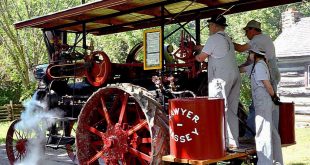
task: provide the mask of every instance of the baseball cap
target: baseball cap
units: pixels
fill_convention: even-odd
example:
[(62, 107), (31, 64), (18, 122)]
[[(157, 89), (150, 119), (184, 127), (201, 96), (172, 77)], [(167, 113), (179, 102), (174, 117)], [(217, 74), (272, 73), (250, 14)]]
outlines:
[(212, 19), (207, 20), (207, 22), (211, 22), (222, 26), (228, 26), (226, 23), (226, 18), (222, 15), (214, 15), (210, 18)]
[(247, 27), (242, 28), (245, 30), (249, 29), (247, 28), (252, 28), (261, 29), (261, 23), (255, 20), (252, 20), (248, 22), (246, 26)]

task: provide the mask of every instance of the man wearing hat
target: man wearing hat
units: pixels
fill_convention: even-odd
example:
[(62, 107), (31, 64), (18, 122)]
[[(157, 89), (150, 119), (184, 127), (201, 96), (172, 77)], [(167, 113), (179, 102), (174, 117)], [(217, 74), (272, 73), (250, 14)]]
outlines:
[(238, 126), (238, 122), (237, 113), (240, 94), (240, 75), (237, 64), (235, 58), (235, 51), (234, 46), (230, 38), (224, 31), (226, 26), (227, 26), (225, 17), (221, 15), (215, 15), (208, 20), (209, 34), (210, 35), (200, 54), (195, 57), (197, 61), (202, 62), (208, 58), (208, 93), (209, 97), (225, 98), (225, 108), (226, 126), (225, 141), (226, 147), (232, 148), (236, 148), (239, 146), (238, 139), (239, 130)]
[(256, 47), (250, 48), (250, 57), (254, 62), (253, 66), (241, 67), (240, 70), (242, 72), (246, 72), (250, 76), (251, 82), (252, 98), (254, 103), (255, 111), (255, 117), (256, 135), (255, 137), (258, 160), (257, 165), (272, 165), (276, 163), (283, 165), (283, 160), (281, 148), (281, 142), (279, 134), (273, 122), (272, 114), (275, 104), (279, 104), (279, 99), (274, 91), (270, 81), (270, 76), (269, 69), (266, 63), (266, 55), (264, 51)]
[[(277, 86), (280, 80), (280, 73), (277, 65), (275, 53), (275, 48), (272, 39), (267, 35), (262, 33), (261, 27), (261, 23), (255, 20), (250, 20), (247, 24), (243, 29), (244, 30), (247, 37), (250, 41), (247, 43), (242, 45), (240, 44), (234, 43), (234, 44), (236, 51), (241, 52), (247, 51), (251, 49), (252, 48), (257, 47), (263, 50), (266, 54), (267, 64), (269, 68), (271, 77), (270, 81), (272, 85), (274, 91), (277, 92)], [(254, 108), (252, 103), (250, 107), (250, 111), (247, 122), (248, 126), (254, 130), (255, 130), (254, 116), (255, 112)], [(274, 123), (277, 129), (278, 129), (279, 115), (278, 105), (277, 107), (276, 105), (274, 112), (273, 110)], [(248, 59), (247, 62), (246, 62), (241, 66), (245, 66), (250, 64), (254, 62)], [(250, 137), (254, 136), (249, 132), (251, 131), (247, 131), (245, 135), (246, 137)]]

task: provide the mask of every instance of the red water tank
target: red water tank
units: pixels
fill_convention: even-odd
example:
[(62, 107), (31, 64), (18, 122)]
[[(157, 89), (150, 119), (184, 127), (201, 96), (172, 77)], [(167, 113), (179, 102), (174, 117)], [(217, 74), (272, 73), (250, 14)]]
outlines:
[(281, 139), (281, 144), (283, 145), (296, 144), (295, 137), (295, 118), (294, 103), (287, 103), (283, 102), (279, 107), (279, 132)]
[(224, 131), (224, 99), (210, 99), (206, 97), (200, 97), (196, 98), (181, 98), (173, 99), (169, 100), (169, 115), (170, 149), (170, 154), (177, 158), (184, 159), (199, 160), (220, 158), (225, 156)]

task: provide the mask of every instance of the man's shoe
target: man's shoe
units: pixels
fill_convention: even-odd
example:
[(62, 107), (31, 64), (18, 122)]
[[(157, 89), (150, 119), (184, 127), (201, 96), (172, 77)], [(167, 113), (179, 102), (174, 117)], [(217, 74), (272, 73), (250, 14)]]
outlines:
[(230, 145), (227, 149), (227, 152), (233, 153), (240, 152), (245, 152), (245, 149), (240, 148), (235, 146)]

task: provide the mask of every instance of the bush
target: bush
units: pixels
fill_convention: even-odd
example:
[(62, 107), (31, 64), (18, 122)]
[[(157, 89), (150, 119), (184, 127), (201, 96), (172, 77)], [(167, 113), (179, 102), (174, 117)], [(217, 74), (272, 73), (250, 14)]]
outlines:
[(7, 104), (11, 101), (13, 101), (13, 103), (18, 103), (21, 95), (21, 87), (20, 83), (8, 82), (0, 82), (0, 106)]

